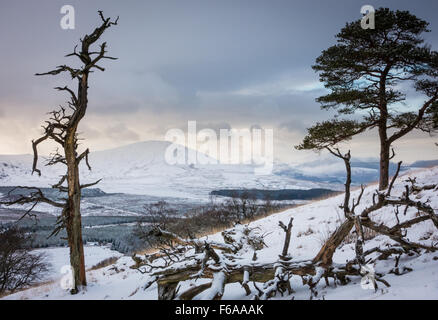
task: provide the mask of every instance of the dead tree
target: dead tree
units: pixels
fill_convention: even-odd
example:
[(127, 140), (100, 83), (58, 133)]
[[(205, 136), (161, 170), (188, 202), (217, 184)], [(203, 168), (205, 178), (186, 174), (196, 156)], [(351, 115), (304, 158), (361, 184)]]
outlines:
[(354, 212), (356, 207), (360, 201), (364, 191), (363, 186), (357, 202), (353, 201), (353, 205), (350, 209), (351, 185), (352, 181), (351, 172), (351, 155), (350, 151), (343, 155), (339, 149), (333, 149), (329, 147), (325, 147), (330, 153), (344, 161), (346, 172), (345, 192), (343, 204), (341, 206), (344, 212), (345, 221), (331, 236), (325, 243), (313, 261), (320, 264), (327, 266), (331, 265), (333, 255), (335, 251), (350, 232), (354, 225)]
[(293, 218), (291, 218), (287, 226), (282, 222), (280, 220), (279, 225), (282, 228), (285, 233), (285, 240), (281, 256), (280, 257), (284, 260), (290, 260), (291, 257), (288, 254), (289, 246), (290, 244), (291, 232), (293, 225)]
[(96, 185), (99, 181), (86, 184), (80, 184), (79, 169), (80, 162), (84, 161), (87, 167), (91, 170), (88, 160), (89, 148), (78, 155), (78, 127), (80, 122), (86, 114), (88, 103), (89, 74), (96, 70), (105, 71), (99, 64), (102, 60), (107, 59), (117, 59), (106, 55), (106, 42), (102, 43), (99, 50), (95, 51), (91, 48), (101, 37), (106, 30), (118, 23), (118, 18), (113, 21), (109, 18), (105, 18), (101, 10), (98, 14), (103, 22), (90, 34), (83, 37), (80, 41), (80, 51), (75, 47), (73, 52), (65, 57), (77, 57), (82, 64), (80, 68), (76, 68), (66, 65), (62, 65), (49, 72), (36, 74), (37, 76), (48, 75), (57, 75), (63, 73), (69, 74), (78, 84), (76, 92), (67, 86), (54, 88), (68, 94), (70, 99), (65, 107), (61, 106), (58, 110), (50, 112), (50, 116), (43, 128), (45, 133), (39, 138), (32, 141), (34, 155), (32, 173), (36, 173), (41, 176), (41, 172), (38, 166), (38, 146), (46, 140), (51, 140), (61, 147), (62, 152), (55, 151), (46, 165), (64, 164), (67, 168), (66, 172), (53, 187), (66, 194), (65, 202), (57, 202), (46, 198), (39, 188), (32, 188), (31, 194), (5, 204), (34, 204), (29, 212), (41, 201), (62, 209), (53, 234), (59, 233), (62, 229), (66, 229), (70, 254), (70, 262), (73, 270), (75, 287), (71, 292), (75, 295), (81, 286), (86, 286), (86, 280), (82, 234), (80, 202), (82, 189)]

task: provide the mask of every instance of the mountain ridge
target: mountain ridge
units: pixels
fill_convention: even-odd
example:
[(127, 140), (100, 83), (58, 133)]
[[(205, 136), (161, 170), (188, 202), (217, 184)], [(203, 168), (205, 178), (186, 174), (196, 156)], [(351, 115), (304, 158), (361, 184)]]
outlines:
[[(88, 183), (102, 178), (102, 182), (97, 187), (108, 193), (126, 193), (143, 195), (206, 199), (212, 190), (249, 188), (271, 190), (292, 189), (303, 189), (322, 188), (336, 190), (341, 190), (345, 178), (345, 170), (341, 160), (327, 158), (297, 165), (292, 165), (278, 161), (274, 161), (274, 169), (271, 175), (259, 176), (254, 174), (255, 165), (228, 165), (222, 164), (198, 165), (181, 164), (173, 165), (167, 164), (164, 157), (167, 148), (171, 143), (167, 141), (152, 140), (139, 142), (124, 146), (90, 153), (91, 172), (82, 164), (80, 170), (83, 183)], [(32, 155), (0, 155), (0, 186), (22, 185), (27, 186), (49, 187), (59, 180), (59, 176), (65, 174), (65, 168), (61, 165), (46, 167), (41, 160), (42, 177), (31, 175)], [(352, 159), (353, 182), (356, 184), (373, 182), (378, 178), (378, 161)], [(395, 164), (391, 164), (391, 171), (395, 171)], [(190, 149), (183, 147), (187, 155)], [(410, 168), (404, 166), (404, 171)]]

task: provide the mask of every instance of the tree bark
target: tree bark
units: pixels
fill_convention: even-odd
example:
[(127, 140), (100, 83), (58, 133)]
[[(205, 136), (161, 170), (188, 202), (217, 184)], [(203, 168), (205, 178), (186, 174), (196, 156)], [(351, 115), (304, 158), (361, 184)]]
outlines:
[(66, 231), (70, 250), (70, 263), (73, 270), (74, 286), (72, 293), (78, 293), (78, 286), (87, 286), (86, 277), (84, 255), (80, 206), (81, 196), (81, 192), (78, 167), (74, 147), (69, 144), (71, 143), (66, 143), (66, 148), (65, 150), (68, 168), (68, 204), (66, 217), (67, 217)]
[(332, 258), (334, 253), (344, 239), (350, 232), (354, 225), (354, 219), (346, 219), (343, 223), (330, 237), (325, 243), (320, 250), (313, 260), (313, 263), (320, 263), (324, 266), (328, 266), (332, 264)]
[(72, 293), (77, 293), (79, 288), (87, 285), (85, 267), (85, 263), (82, 233), (81, 212), (80, 208), (81, 196), (81, 187), (79, 173), (79, 160), (77, 156), (77, 129), (80, 121), (85, 115), (88, 104), (88, 70), (83, 75), (78, 84), (78, 103), (75, 114), (72, 117), (71, 124), (67, 131), (64, 149), (67, 166), (68, 194), (67, 219), (68, 222), (66, 227), (68, 240), (70, 249), (70, 263), (73, 270), (74, 282), (74, 286)]
[(172, 300), (175, 298), (177, 286), (178, 286), (178, 282), (169, 283), (165, 283), (165, 284), (159, 282), (158, 285), (158, 300)]
[(389, 174), (390, 152), (390, 146), (386, 141), (385, 139), (387, 139), (386, 134), (386, 128), (384, 134), (384, 135), (381, 134), (381, 141), (380, 162), (380, 170), (379, 187), (379, 191), (384, 190), (388, 187), (389, 181)]
[(387, 130), (388, 118), (387, 95), (386, 91), (387, 77), (390, 70), (392, 66), (391, 64), (387, 64), (381, 75), (379, 82), (379, 105), (380, 115), (379, 120), (378, 127), (380, 142), (380, 169), (379, 186), (379, 190), (383, 190), (388, 187), (389, 179), (389, 154), (390, 144), (388, 141)]
[(280, 257), (283, 259), (287, 259), (291, 257), (288, 256), (289, 245), (290, 245), (291, 232), (293, 224), (293, 217), (291, 217), (289, 222), (288, 225), (289, 226), (284, 225), (280, 220), (279, 224), (280, 226), (285, 232), (285, 239), (283, 248), (282, 253)]

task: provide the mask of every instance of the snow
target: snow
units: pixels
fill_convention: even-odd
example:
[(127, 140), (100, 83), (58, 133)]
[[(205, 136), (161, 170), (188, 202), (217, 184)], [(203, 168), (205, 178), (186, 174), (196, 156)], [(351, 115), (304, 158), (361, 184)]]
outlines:
[[(266, 263), (276, 261), (282, 249), (284, 240), (284, 231), (278, 226), (279, 220), (287, 225), (291, 217), (294, 217), (289, 252), (294, 262), (303, 261), (314, 257), (324, 241), (342, 222), (343, 213), (339, 206), (343, 201), (343, 195), (334, 197), (293, 208), (250, 223), (249, 227), (259, 234), (264, 234), (267, 247), (257, 252), (258, 263)], [(348, 285), (335, 287), (332, 282), (327, 288), (323, 280), (316, 288), (319, 294), (316, 298), (333, 299), (438, 299), (438, 252), (412, 256), (404, 256), (400, 261), (400, 266), (412, 268), (414, 271), (398, 276), (386, 273), (396, 265), (394, 258), (379, 261), (373, 266), (376, 271), (385, 273), (384, 279), (392, 286), (388, 288), (380, 283), (378, 291), (362, 289), (360, 277), (351, 277), (352, 281)], [(157, 287), (155, 283), (144, 291), (143, 286), (152, 279), (148, 276), (130, 268), (134, 263), (130, 257), (123, 256), (113, 265), (98, 270), (88, 271), (89, 284), (87, 290), (73, 297), (56, 282), (27, 290), (5, 297), (7, 299), (157, 299)], [(438, 167), (428, 169), (413, 171), (399, 177), (394, 186), (392, 196), (399, 196), (403, 193), (407, 177), (416, 177), (419, 184), (438, 183)], [(410, 241), (422, 243), (429, 246), (438, 243), (438, 231), (430, 221), (425, 221), (410, 228), (407, 235)], [(301, 278), (293, 276), (291, 280), (292, 289), (296, 292), (289, 296), (276, 295), (275, 299), (309, 299), (310, 293), (308, 287), (303, 287)], [(386, 207), (374, 212), (371, 216), (372, 220), (378, 223), (384, 223), (391, 228), (396, 222), (394, 208)], [(253, 296), (247, 296), (239, 283), (225, 285), (223, 299), (249, 299)], [(335, 252), (334, 263), (344, 263), (354, 257), (354, 242), (344, 244)], [(438, 208), (437, 190), (427, 190), (411, 197), (421, 201), (427, 201), (434, 210)], [(364, 250), (393, 243), (390, 238), (380, 235), (365, 242)], [(370, 185), (365, 190), (361, 203), (356, 212), (372, 204), (372, 196), (376, 189), (377, 185)], [(241, 255), (239, 263), (252, 260), (253, 250), (240, 250)], [(409, 209), (404, 217), (402, 210), (399, 216), (401, 223), (416, 216), (416, 210)], [(223, 242), (221, 233), (208, 236), (208, 241)], [(189, 280), (181, 283), (181, 293), (196, 281), (195, 280)], [(222, 289), (214, 286), (204, 295), (218, 291)], [(357, 198), (361, 190), (352, 191), (352, 198)], [(211, 280), (201, 279), (196, 282), (197, 285)], [(218, 274), (215, 283), (220, 283), (222, 274)], [(253, 283), (249, 282), (249, 288), (256, 293)], [(195, 300), (204, 297), (200, 295)]]
[[(67, 265), (70, 265), (69, 258), (69, 248), (65, 247), (55, 247), (57, 248), (53, 248), (37, 249), (32, 251), (35, 253), (42, 253), (46, 255), (46, 260), (50, 267), (49, 271), (41, 281), (55, 280), (62, 277), (61, 268)], [(86, 245), (84, 248), (84, 254), (85, 258), (86, 270), (94, 266), (100, 262), (108, 258), (124, 256), (122, 254), (107, 247), (102, 246)]]

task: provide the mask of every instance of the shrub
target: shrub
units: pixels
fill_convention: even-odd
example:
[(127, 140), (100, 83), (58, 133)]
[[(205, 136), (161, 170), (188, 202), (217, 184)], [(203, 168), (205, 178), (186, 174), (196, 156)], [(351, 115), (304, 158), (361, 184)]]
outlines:
[(48, 270), (44, 255), (30, 252), (31, 244), (31, 238), (20, 229), (15, 227), (5, 228), (0, 229), (0, 294), (3, 294), (7, 292), (13, 292), (21, 288), (32, 285), (44, 275)]

